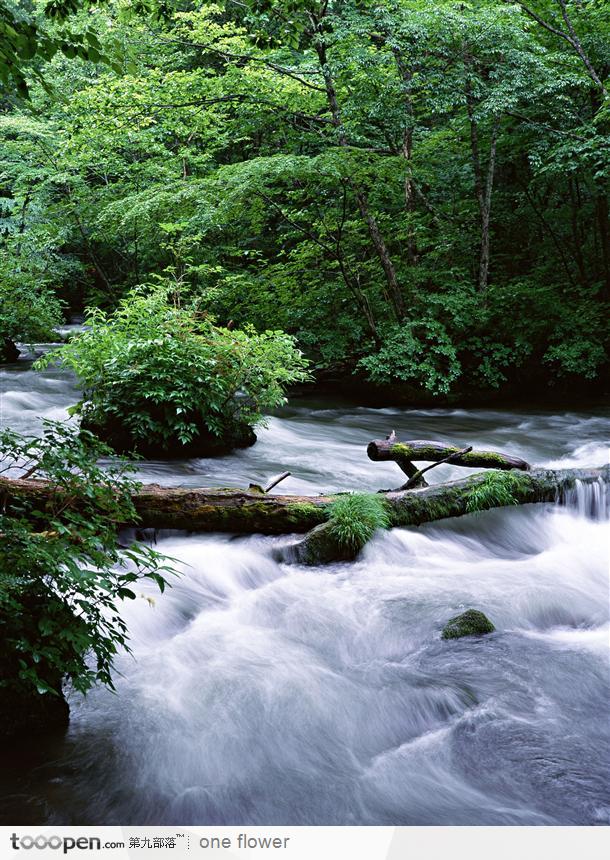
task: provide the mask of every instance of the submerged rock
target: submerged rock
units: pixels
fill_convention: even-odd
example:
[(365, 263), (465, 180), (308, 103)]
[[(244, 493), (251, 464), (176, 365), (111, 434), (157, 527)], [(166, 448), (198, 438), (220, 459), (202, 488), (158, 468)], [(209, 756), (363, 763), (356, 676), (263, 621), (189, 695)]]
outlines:
[(481, 636), (495, 631), (496, 628), (483, 612), (473, 609), (469, 609), (459, 615), (454, 617), (449, 620), (443, 629), (441, 635), (443, 639), (453, 639), (468, 636)]

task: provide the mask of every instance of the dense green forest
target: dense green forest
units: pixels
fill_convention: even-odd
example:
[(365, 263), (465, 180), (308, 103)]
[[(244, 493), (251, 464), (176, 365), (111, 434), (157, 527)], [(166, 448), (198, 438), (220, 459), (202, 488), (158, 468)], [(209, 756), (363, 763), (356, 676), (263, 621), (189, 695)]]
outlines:
[(610, 1), (597, 0), (0, 0), (0, 750), (0, 792), (23, 824), (210, 825), (596, 825), (610, 822), (606, 768), (608, 691), (598, 667), (607, 641), (608, 395), (610, 391)]
[(0, 334), (8, 357), (13, 342), (43, 339), (60, 320), (91, 305), (110, 313), (138, 285), (158, 285), (194, 314), (220, 326), (285, 331), (312, 362), (317, 376), (356, 377), (432, 395), (597, 382), (608, 370), (610, 244), (608, 219), (610, 8), (604, 0), (531, 0), (531, 4), (485, 0), (466, 3), (417, 0), (230, 0), (223, 2), (4, 2), (0, 3), (0, 298)]

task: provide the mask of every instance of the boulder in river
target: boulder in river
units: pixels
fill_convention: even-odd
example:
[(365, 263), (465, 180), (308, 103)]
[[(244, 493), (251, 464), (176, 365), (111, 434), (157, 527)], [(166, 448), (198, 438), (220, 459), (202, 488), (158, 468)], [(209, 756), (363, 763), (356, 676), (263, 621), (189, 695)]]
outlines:
[(459, 615), (450, 619), (444, 627), (441, 635), (443, 639), (454, 639), (469, 636), (480, 636), (494, 632), (496, 628), (484, 613), (478, 610), (473, 609), (469, 609)]
[(339, 561), (353, 561), (359, 553), (359, 548), (351, 548), (339, 543), (330, 523), (326, 522), (317, 526), (307, 533), (299, 542), (284, 550), (284, 556), (283, 560), (308, 565), (321, 565)]
[(236, 449), (249, 447), (256, 443), (257, 437), (252, 427), (246, 424), (235, 424), (221, 437), (211, 434), (202, 423), (198, 428), (198, 433), (190, 442), (184, 443), (172, 436), (162, 439), (153, 436), (146, 439), (136, 438), (129, 429), (117, 420), (108, 421), (102, 424), (83, 417), (80, 427), (93, 433), (112, 448), (116, 453), (125, 454), (136, 453), (147, 459), (164, 459), (205, 458), (225, 455)]

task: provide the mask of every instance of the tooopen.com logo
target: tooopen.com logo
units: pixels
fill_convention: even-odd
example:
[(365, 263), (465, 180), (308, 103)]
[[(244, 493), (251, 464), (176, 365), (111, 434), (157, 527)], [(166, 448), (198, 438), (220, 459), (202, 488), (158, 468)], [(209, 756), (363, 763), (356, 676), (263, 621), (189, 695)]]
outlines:
[[(45, 849), (60, 850), (65, 854), (74, 849), (85, 850), (101, 850), (102, 846), (100, 838), (94, 837), (82, 837), (78, 838), (66, 837), (62, 837), (57, 835), (32, 837), (28, 835), (24, 836), (18, 836), (13, 833), (10, 837), (10, 841), (13, 849), (18, 850), (22, 849), (27, 850), (34, 848), (41, 850)], [(103, 847), (106, 848), (124, 848), (124, 842), (106, 842)]]

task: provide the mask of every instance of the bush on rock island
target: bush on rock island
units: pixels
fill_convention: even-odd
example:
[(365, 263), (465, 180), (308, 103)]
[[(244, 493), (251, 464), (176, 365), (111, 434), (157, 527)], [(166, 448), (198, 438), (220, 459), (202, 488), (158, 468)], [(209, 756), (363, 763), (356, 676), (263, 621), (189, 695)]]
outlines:
[(133, 290), (110, 315), (96, 308), (88, 312), (85, 330), (68, 343), (39, 361), (37, 368), (55, 361), (75, 372), (83, 384), (83, 398), (72, 410), (81, 416), (81, 426), (95, 433), (119, 453), (134, 451), (147, 457), (213, 456), (255, 443), (254, 426), (264, 423), (264, 413), (285, 403), (284, 390), (289, 384), (307, 379), (307, 361), (295, 347), (293, 338), (280, 331), (257, 332), (251, 327), (236, 331), (219, 327), (191, 306), (184, 306), (168, 286), (161, 285)]

